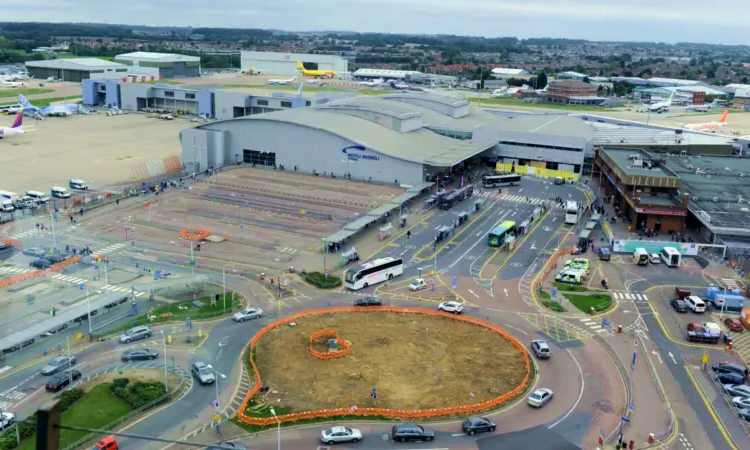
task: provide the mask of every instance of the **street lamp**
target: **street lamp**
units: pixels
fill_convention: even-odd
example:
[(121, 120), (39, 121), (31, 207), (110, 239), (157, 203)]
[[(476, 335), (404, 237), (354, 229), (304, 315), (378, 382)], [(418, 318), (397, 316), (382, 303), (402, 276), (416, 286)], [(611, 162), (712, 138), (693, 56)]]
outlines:
[[(227, 377), (223, 374), (219, 372), (209, 364), (209, 365), (206, 366), (213, 371), (216, 375), (221, 377), (222, 379)], [(217, 377), (215, 382), (216, 394), (216, 401), (218, 405), (219, 399), (219, 392), (218, 381), (218, 377)]]
[(278, 430), (277, 449), (281, 450), (281, 438), (280, 421), (275, 412), (274, 408), (272, 407), (271, 406), (270, 411), (271, 413), (277, 421), (278, 426)]
[(167, 360), (167, 353), (166, 346), (167, 340), (163, 330), (159, 330), (163, 338), (164, 344), (163, 342), (164, 352), (164, 367), (165, 383), (165, 387), (167, 395), (169, 395), (168, 382)]

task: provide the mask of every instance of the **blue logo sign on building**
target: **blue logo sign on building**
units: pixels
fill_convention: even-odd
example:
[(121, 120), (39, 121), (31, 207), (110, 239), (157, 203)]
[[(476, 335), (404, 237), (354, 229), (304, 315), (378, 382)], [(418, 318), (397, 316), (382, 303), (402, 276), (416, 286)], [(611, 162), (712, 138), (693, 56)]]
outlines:
[(365, 154), (366, 148), (360, 145), (354, 145), (342, 149), (342, 152), (347, 155), (347, 158), (351, 160), (379, 160), (379, 156), (373, 155)]

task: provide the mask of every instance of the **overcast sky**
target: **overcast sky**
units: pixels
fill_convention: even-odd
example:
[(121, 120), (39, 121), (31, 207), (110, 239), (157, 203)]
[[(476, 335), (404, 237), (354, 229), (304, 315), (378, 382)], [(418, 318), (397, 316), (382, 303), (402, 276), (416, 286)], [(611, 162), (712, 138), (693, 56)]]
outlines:
[(534, 37), (560, 37), (599, 40), (689, 42), (736, 44), (750, 44), (748, 0), (724, 0), (715, 4), (701, 0), (465, 0), (461, 1), (447, 0), (129, 0), (113, 1), (91, 0), (0, 0), (0, 21), (89, 22), (168, 26), (196, 26), (278, 29), (294, 31), (336, 30), (399, 33)]

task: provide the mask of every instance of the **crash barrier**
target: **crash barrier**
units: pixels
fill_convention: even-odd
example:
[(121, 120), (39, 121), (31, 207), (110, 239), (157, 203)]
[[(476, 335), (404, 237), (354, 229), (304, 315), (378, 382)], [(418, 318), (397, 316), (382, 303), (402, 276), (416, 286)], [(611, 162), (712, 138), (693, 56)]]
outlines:
[[(310, 338), (310, 351), (311, 355), (317, 358), (325, 360), (343, 357), (349, 353), (351, 345), (349, 342), (341, 340), (335, 330), (320, 330), (312, 334)], [(316, 339), (327, 337), (330, 339), (335, 339), (338, 345), (342, 346), (340, 350), (325, 352), (320, 352), (312, 347), (316, 343)]]
[[(526, 349), (521, 343), (494, 324), (470, 317), (420, 308), (384, 307), (375, 308), (335, 307), (318, 310), (309, 310), (290, 316), (267, 325), (256, 334), (250, 341), (249, 361), (252, 367), (255, 379), (255, 385), (248, 393), (238, 412), (238, 419), (247, 424), (262, 426), (275, 425), (279, 422), (295, 422), (300, 420), (346, 416), (376, 416), (403, 419), (424, 419), (458, 414), (463, 415), (477, 413), (500, 405), (514, 398), (525, 390), (532, 376), (531, 365)], [(275, 328), (286, 325), (308, 316), (316, 316), (340, 313), (370, 313), (373, 312), (390, 312), (404, 314), (421, 314), (442, 317), (474, 324), (494, 331), (510, 341), (524, 356), (526, 368), (526, 374), (522, 383), (511, 391), (490, 400), (476, 404), (421, 410), (402, 410), (379, 408), (342, 408), (308, 411), (269, 417), (252, 417), (245, 414), (249, 402), (262, 386), (261, 378), (254, 360), (253, 350), (259, 339)]]
[(9, 246), (16, 247), (21, 247), (22, 245), (21, 241), (15, 239), (5, 238), (0, 238), (0, 242), (1, 242)]
[(45, 271), (41, 270), (38, 270), (30, 272), (13, 276), (7, 279), (0, 281), (0, 288), (6, 287), (13, 284), (35, 277), (41, 277), (45, 276)]
[(202, 241), (213, 234), (210, 231), (202, 229), (197, 228), (192, 231), (188, 228), (184, 228), (178, 233), (180, 238), (185, 239), (196, 241)]
[(65, 267), (72, 265), (81, 261), (81, 257), (80, 256), (76, 256), (71, 258), (70, 258), (63, 261), (54, 265), (50, 266), (49, 270), (56, 272), (59, 271)]

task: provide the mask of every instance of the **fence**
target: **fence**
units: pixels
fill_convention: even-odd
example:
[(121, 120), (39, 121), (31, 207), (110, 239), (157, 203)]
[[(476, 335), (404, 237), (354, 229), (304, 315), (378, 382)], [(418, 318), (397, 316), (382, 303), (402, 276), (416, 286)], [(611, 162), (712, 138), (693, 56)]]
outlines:
[[(345, 307), (336, 307), (318, 310), (305, 311), (272, 323), (260, 330), (250, 341), (250, 350), (249, 358), (256, 381), (255, 385), (248, 393), (238, 412), (238, 419), (245, 423), (258, 426), (265, 426), (274, 425), (278, 422), (294, 422), (301, 420), (342, 416), (377, 416), (393, 418), (412, 419), (432, 418), (457, 414), (468, 414), (477, 413), (500, 405), (512, 399), (523, 392), (527, 386), (532, 376), (531, 364), (525, 347), (518, 341), (496, 325), (474, 318), (420, 308), (383, 307), (373, 310), (365, 308)], [(421, 314), (444, 317), (473, 324), (484, 327), (496, 332), (508, 340), (524, 355), (526, 370), (526, 374), (521, 384), (511, 391), (490, 400), (477, 404), (422, 410), (401, 410), (378, 408), (359, 408), (353, 411), (348, 407), (342, 408), (308, 411), (269, 417), (250, 417), (245, 414), (249, 401), (260, 389), (262, 385), (260, 375), (253, 359), (253, 349), (258, 340), (273, 329), (290, 323), (307, 316), (314, 316), (341, 313), (369, 313), (371, 312), (389, 312), (405, 314)]]
[(0, 281), (0, 289), (16, 283), (35, 277), (43, 277), (47, 273), (43, 270), (37, 270), (30, 272), (13, 276), (7, 279)]
[(148, 160), (134, 164), (131, 167), (132, 178), (135, 180), (140, 180), (151, 179), (156, 177), (179, 172), (183, 169), (183, 165), (180, 156), (171, 156), (158, 160)]
[(77, 263), (81, 261), (81, 257), (80, 256), (76, 256), (65, 260), (61, 262), (50, 266), (49, 270), (56, 272), (60, 272), (63, 268)]
[[(338, 333), (334, 330), (321, 330), (312, 334), (310, 338), (310, 353), (317, 358), (327, 360), (346, 356), (350, 350), (350, 344), (347, 342), (339, 339)], [(325, 352), (321, 352), (314, 349), (313, 346), (317, 338), (326, 337), (326, 336), (334, 338), (343, 348), (341, 350)]]

